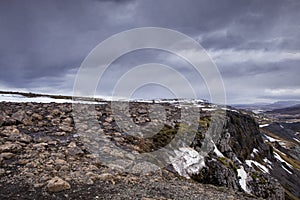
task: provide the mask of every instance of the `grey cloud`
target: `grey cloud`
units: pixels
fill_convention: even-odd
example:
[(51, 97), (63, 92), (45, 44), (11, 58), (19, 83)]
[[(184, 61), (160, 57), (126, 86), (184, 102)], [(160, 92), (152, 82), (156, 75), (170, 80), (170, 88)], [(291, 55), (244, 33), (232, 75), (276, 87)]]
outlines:
[[(173, 0), (157, 1), (135, 0), (68, 0), (64, 1), (54, 0), (40, 1), (36, 0), (20, 1), (14, 0), (10, 1), (0, 1), (0, 80), (2, 87), (11, 89), (20, 88), (35, 90), (54, 91), (61, 88), (65, 91), (71, 91), (74, 78), (81, 62), (96, 45), (113, 34), (132, 28), (147, 26), (159, 26), (178, 30), (198, 40), (209, 52), (232, 50), (239, 52), (247, 50), (273, 52), (300, 52), (300, 42), (300, 12), (300, 2), (296, 0), (239, 1), (231, 0), (218, 1), (190, 0)], [(224, 80), (228, 94), (229, 101), (240, 101), (250, 99), (264, 98), (265, 89), (288, 88), (299, 88), (300, 84), (297, 77), (299, 73), (299, 59), (278, 59), (272, 63), (270, 57), (264, 61), (255, 54), (248, 60), (237, 62), (233, 60), (222, 58), (216, 61)], [(172, 65), (188, 78), (199, 90), (199, 96), (204, 95), (205, 87), (202, 79), (194, 75), (187, 64), (182, 61), (172, 63), (165, 59), (164, 53), (152, 54), (148, 52), (143, 52), (125, 56), (114, 64), (103, 80), (105, 84), (101, 90), (104, 94), (109, 94), (119, 76), (126, 72), (133, 65), (156, 61), (168, 65)], [(276, 96), (269, 95), (268, 99), (278, 99), (280, 95)], [(152, 93), (163, 93), (157, 87)]]

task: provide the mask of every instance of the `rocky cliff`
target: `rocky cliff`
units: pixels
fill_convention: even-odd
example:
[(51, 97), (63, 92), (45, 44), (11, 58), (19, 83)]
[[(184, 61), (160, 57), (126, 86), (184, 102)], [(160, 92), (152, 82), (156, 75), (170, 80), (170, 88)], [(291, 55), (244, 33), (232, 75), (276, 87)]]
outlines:
[[(272, 146), (265, 143), (255, 120), (246, 113), (230, 108), (209, 104), (205, 102), (189, 103), (183, 107), (180, 103), (156, 102), (133, 102), (128, 104), (129, 111), (127, 115), (132, 119), (133, 124), (127, 122), (120, 125), (109, 102), (105, 102), (95, 105), (86, 105), (82, 112), (87, 114), (91, 108), (95, 114), (88, 123), (77, 124), (71, 104), (9, 103), (1, 102), (0, 131), (1, 138), (0, 145), (0, 177), (1, 197), (17, 197), (14, 191), (17, 187), (20, 195), (50, 198), (67, 198), (77, 196), (105, 199), (110, 198), (118, 199), (125, 198), (139, 199), (143, 198), (166, 199), (199, 199), (203, 198), (220, 199), (240, 199), (249, 198), (284, 199), (284, 191), (281, 185), (274, 177), (272, 170), (277, 161)], [(179, 134), (190, 134), (194, 136), (189, 147), (174, 149), (170, 154), (169, 164), (160, 169), (153, 160), (137, 162), (131, 158), (137, 155), (155, 152), (167, 146), (177, 145), (183, 141), (173, 142)], [(182, 121), (181, 110), (186, 107), (192, 107), (197, 108), (198, 116), (196, 123), (198, 128), (194, 129), (193, 122)], [(134, 124), (146, 128), (138, 131), (150, 131), (156, 126), (161, 128), (154, 134), (144, 137), (138, 133), (132, 134), (128, 132)], [(160, 124), (160, 120), (151, 118), (151, 108), (152, 104), (159, 104), (164, 108), (155, 112), (165, 112), (164, 124)], [(102, 160), (103, 149), (108, 149), (109, 155), (120, 158), (109, 163)], [(125, 186), (129, 189), (136, 198), (126, 193)], [(109, 146), (117, 147), (121, 151), (112, 151)], [(106, 192), (106, 196), (99, 196), (99, 191)], [(203, 154), (203, 149), (211, 149), (207, 154)], [(206, 142), (209, 137), (212, 141), (209, 146)], [(146, 127), (150, 121), (154, 127)], [(102, 152), (96, 152), (100, 144)], [(101, 135), (102, 140), (96, 139)]]

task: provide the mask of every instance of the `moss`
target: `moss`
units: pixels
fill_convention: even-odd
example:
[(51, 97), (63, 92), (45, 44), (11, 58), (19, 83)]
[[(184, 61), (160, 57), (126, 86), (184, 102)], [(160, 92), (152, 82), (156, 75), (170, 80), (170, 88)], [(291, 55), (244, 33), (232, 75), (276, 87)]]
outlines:
[(253, 173), (252, 172), (251, 176), (255, 181), (258, 177), (257, 174)]
[(191, 177), (192, 179), (198, 182), (201, 182), (202, 181), (204, 177), (201, 171), (197, 174), (193, 174)]
[[(140, 144), (138, 144), (142, 151), (140, 152), (149, 152), (154, 151), (166, 146), (167, 145), (173, 140), (176, 134), (195, 134), (197, 138), (198, 137), (202, 137), (202, 135), (197, 132), (190, 126), (186, 124), (182, 123), (176, 123), (174, 127), (168, 126), (165, 125), (158, 133), (153, 136), (149, 138), (142, 139), (140, 138), (138, 139), (139, 143)], [(143, 142), (140, 141), (143, 140)]]
[(206, 120), (199, 119), (199, 121), (198, 122), (201, 127), (204, 128), (208, 127), (208, 124)]
[(237, 166), (233, 163), (231, 159), (224, 157), (218, 157), (217, 159), (225, 166), (228, 168), (230, 168), (235, 170), (236, 173), (237, 171)]
[(266, 184), (267, 182), (265, 179), (258, 174), (256, 173), (251, 173), (251, 177), (256, 181), (258, 181), (258, 184)]

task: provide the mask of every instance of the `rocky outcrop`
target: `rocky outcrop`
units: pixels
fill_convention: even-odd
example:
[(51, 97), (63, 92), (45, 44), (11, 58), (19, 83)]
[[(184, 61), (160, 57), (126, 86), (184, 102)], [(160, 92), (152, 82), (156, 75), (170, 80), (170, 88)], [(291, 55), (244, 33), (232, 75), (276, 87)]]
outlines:
[[(189, 125), (183, 124), (180, 120), (180, 107), (172, 104), (164, 103), (166, 114), (166, 120), (163, 127), (158, 133), (146, 138), (141, 137), (137, 134), (131, 134), (125, 131), (131, 124), (124, 124), (125, 128), (119, 127), (109, 104), (100, 104), (93, 108), (96, 115), (92, 118), (98, 123), (74, 124), (72, 113), (72, 106), (68, 104), (8, 103), (0, 103), (0, 108), (3, 112), (0, 118), (0, 190), (20, 187), (17, 183), (41, 191), (45, 190), (54, 192), (76, 193), (79, 186), (98, 189), (97, 184), (115, 191), (111, 185), (115, 184), (119, 191), (123, 194), (121, 187), (118, 183), (128, 186), (134, 192), (138, 193), (140, 198), (145, 197), (134, 189), (139, 184), (148, 189), (144, 194), (152, 194), (156, 197), (168, 198), (172, 199), (178, 196), (184, 199), (197, 199), (206, 197), (213, 199), (244, 199), (246, 194), (239, 195), (244, 190), (241, 186), (238, 171), (242, 165), (247, 174), (246, 186), (253, 195), (265, 198), (282, 199), (282, 189), (269, 175), (264, 173), (258, 168), (248, 166), (245, 162), (249, 159), (272, 159), (272, 148), (264, 144), (255, 121), (250, 117), (239, 112), (227, 112), (225, 123), (209, 129), (214, 132), (218, 128), (224, 129), (215, 144), (219, 151), (213, 151), (204, 157), (199, 153), (203, 147), (209, 147), (203, 144), (205, 133), (211, 126), (210, 111), (199, 110), (200, 117), (198, 130), (191, 146), (184, 149), (177, 149), (173, 153), (172, 170), (182, 176), (196, 180), (197, 184), (178, 177), (166, 170), (145, 162), (136, 163), (130, 160), (131, 156), (155, 151), (169, 144), (175, 137), (180, 127), (184, 130), (184, 134), (190, 133)], [(135, 102), (130, 105), (129, 117), (133, 117), (134, 124), (143, 126), (152, 121), (149, 112), (149, 104)], [(101, 156), (92, 154), (92, 149), (99, 150), (99, 145), (111, 155), (121, 158), (110, 165), (101, 161)], [(200, 184), (205, 183), (230, 188), (226, 190)], [(262, 154), (256, 158), (251, 156), (255, 147)], [(108, 149), (109, 144), (121, 149), (122, 153)], [(96, 139), (100, 134), (106, 136), (102, 141)], [(131, 173), (123, 170), (125, 166), (131, 167)], [(159, 120), (153, 120), (153, 124), (159, 126)], [(185, 189), (178, 188), (186, 185)], [(91, 137), (82, 137), (87, 134)], [(87, 112), (91, 107), (87, 106)]]
[[(227, 111), (226, 118), (227, 122), (222, 133), (220, 135), (219, 139), (216, 140), (216, 146), (222, 154), (222, 156), (212, 152), (205, 160), (205, 167), (197, 174), (193, 176), (194, 179), (202, 183), (207, 183), (227, 187), (238, 190), (243, 190), (256, 196), (269, 199), (284, 199), (284, 190), (277, 180), (273, 178), (267, 173), (260, 168), (259, 162), (257, 162), (259, 166), (255, 166), (256, 168), (246, 165), (246, 160), (255, 159), (259, 161), (266, 159), (274, 159), (272, 148), (269, 145), (265, 144), (259, 131), (257, 122), (250, 116), (240, 112), (236, 112)], [(238, 169), (242, 168), (245, 172), (244, 177), (239, 177)], [(252, 158), (254, 149), (259, 149), (260, 154), (256, 154), (256, 158)], [(244, 187), (240, 181), (241, 178), (245, 179)], [(254, 176), (259, 178), (253, 178)]]
[[(17, 199), (21, 198), (40, 199), (63, 199), (67, 198), (76, 199), (129, 199), (134, 197), (140, 199), (144, 198), (161, 199), (244, 199), (244, 194), (231, 190), (226, 190), (212, 186), (187, 181), (164, 169), (158, 167), (152, 163), (142, 162), (133, 165), (131, 173), (123, 172), (118, 168), (110, 168), (102, 162), (100, 158), (90, 153), (84, 145), (79, 133), (75, 131), (72, 113), (71, 104), (58, 104), (52, 103), (48, 104), (30, 103), (0, 103), (1, 114), (0, 119), (0, 199)], [(103, 133), (107, 134), (116, 144), (121, 145), (125, 148), (138, 149), (139, 141), (130, 140), (117, 126), (111, 115), (111, 111), (106, 104), (96, 107), (99, 123), (103, 128)], [(143, 110), (139, 118), (138, 122), (146, 121), (148, 117)], [(86, 132), (94, 128), (93, 124), (84, 128)], [(145, 147), (152, 147), (145, 143)], [(163, 141), (156, 144), (164, 144)], [(252, 199), (250, 196), (245, 199)], [(171, 111), (176, 113), (176, 109)]]

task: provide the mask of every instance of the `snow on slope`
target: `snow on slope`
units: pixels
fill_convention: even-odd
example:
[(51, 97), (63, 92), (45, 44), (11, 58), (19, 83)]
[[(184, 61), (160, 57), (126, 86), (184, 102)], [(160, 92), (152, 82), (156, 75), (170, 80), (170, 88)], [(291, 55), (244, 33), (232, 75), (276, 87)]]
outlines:
[(258, 161), (251, 160), (247, 160), (245, 161), (248, 166), (251, 167), (252, 167), (252, 163), (253, 164), (263, 171), (263, 172), (268, 173), (269, 173), (269, 169), (263, 165), (257, 162)]
[(93, 104), (99, 104), (99, 102), (87, 101), (76, 101), (69, 99), (57, 99), (49, 97), (26, 97), (22, 95), (12, 94), (0, 94), (0, 102), (13, 102), (24, 103), (28, 102), (45, 103), (49, 103), (53, 102), (58, 103), (76, 103)]
[(240, 176), (239, 183), (241, 187), (245, 192), (250, 193), (250, 192), (247, 188), (246, 182), (247, 180), (247, 174), (242, 165), (241, 168), (237, 169), (238, 175), (239, 178)]

